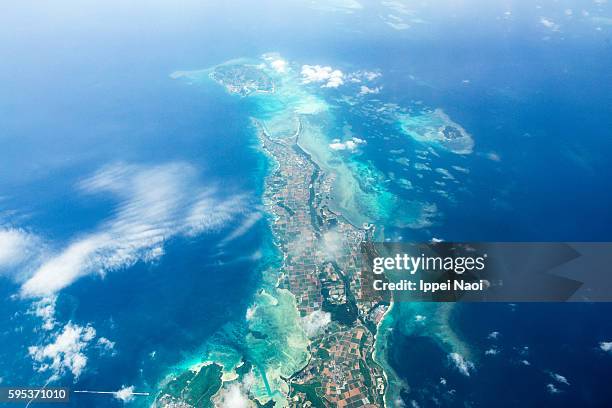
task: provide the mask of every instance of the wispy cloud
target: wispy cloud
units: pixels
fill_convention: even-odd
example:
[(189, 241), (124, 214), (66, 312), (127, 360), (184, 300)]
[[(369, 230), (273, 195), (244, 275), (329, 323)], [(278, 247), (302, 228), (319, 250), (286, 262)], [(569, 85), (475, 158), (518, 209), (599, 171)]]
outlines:
[(549, 393), (553, 394), (557, 394), (561, 392), (560, 391), (554, 384), (550, 383), (546, 385), (546, 387)]
[(363, 5), (356, 0), (309, 0), (308, 3), (311, 8), (318, 10), (332, 12), (339, 12), (352, 13), (359, 10), (363, 9)]
[(239, 226), (229, 233), (229, 235), (222, 240), (219, 244), (220, 247), (225, 245), (230, 242), (246, 234), (263, 216), (261, 212), (253, 212), (248, 214)]
[[(203, 185), (197, 171), (190, 165), (179, 162), (153, 166), (135, 165), (120, 163), (105, 167), (79, 183), (77, 189), (80, 194), (110, 197), (117, 202), (110, 216), (91, 232), (77, 234), (68, 244), (54, 251), (47, 249), (42, 252), (39, 247), (52, 247), (49, 241), (19, 229), (0, 229), (0, 266), (24, 264), (30, 272), (21, 287), (22, 296), (36, 298), (28, 312), (42, 319), (44, 341), (27, 349), (38, 371), (51, 373), (51, 380), (55, 380), (69, 372), (76, 378), (81, 375), (87, 364), (86, 350), (94, 346), (100, 353), (114, 354), (115, 343), (103, 336), (94, 341), (97, 331), (89, 324), (82, 326), (72, 322), (62, 325), (56, 320), (55, 309), (57, 293), (81, 277), (93, 274), (103, 274), (128, 267), (139, 261), (152, 261), (163, 255), (164, 242), (176, 236), (194, 236), (207, 231), (219, 230), (247, 208), (246, 195), (219, 192), (215, 187)], [(127, 387), (117, 398), (131, 396)]]
[(551, 30), (556, 32), (560, 31), (560, 25), (554, 22), (551, 18), (541, 17), (540, 22), (543, 26)]
[(560, 374), (556, 373), (550, 372), (550, 376), (556, 381), (561, 384), (567, 385), (569, 386), (570, 384), (566, 377)]
[(549, 393), (553, 394), (557, 394), (564, 390), (558, 387), (561, 385), (564, 386), (570, 386), (570, 384), (566, 377), (560, 374), (552, 372), (548, 371), (550, 372), (548, 372), (550, 376), (556, 383), (547, 383), (546, 387)]
[(195, 169), (188, 164), (179, 162), (153, 166), (118, 164), (105, 167), (92, 176), (79, 183), (78, 189), (84, 194), (112, 196), (118, 203), (112, 215), (92, 232), (81, 234), (64, 247), (46, 258), (22, 286), (21, 293), (27, 297), (43, 297), (55, 293), (68, 286), (81, 277), (93, 274), (103, 274), (128, 267), (139, 261), (152, 261), (164, 254), (163, 245), (167, 240), (177, 236), (194, 236), (206, 231), (218, 230), (245, 209), (246, 197), (240, 194), (222, 194), (213, 187), (202, 185)]
[(41, 245), (40, 239), (35, 235), (22, 229), (7, 227), (9, 228), (0, 228), (0, 273), (18, 266), (40, 251)]

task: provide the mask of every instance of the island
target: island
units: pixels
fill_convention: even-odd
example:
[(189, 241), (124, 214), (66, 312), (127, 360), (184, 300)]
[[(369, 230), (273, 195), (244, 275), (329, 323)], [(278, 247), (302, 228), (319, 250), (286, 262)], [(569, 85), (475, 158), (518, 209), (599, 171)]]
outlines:
[(244, 97), (278, 97), (274, 102), (275, 110), (251, 118), (260, 148), (270, 164), (263, 190), (263, 203), (274, 239), (282, 260), (278, 268), (269, 272), (268, 277), (275, 279), (273, 287), (259, 288), (255, 303), (247, 312), (248, 328), (241, 346), (241, 362), (234, 367), (222, 367), (213, 360), (171, 376), (162, 385), (154, 405), (161, 407), (205, 407), (219, 405), (225, 389), (235, 384), (248, 398), (251, 406), (336, 407), (384, 407), (387, 382), (384, 370), (375, 358), (376, 329), (389, 307), (388, 300), (362, 297), (362, 244), (373, 239), (375, 228), (372, 224), (354, 225), (334, 207), (334, 187), (337, 174), (322, 167), (302, 143), (302, 139), (317, 126), (312, 109), (303, 110), (306, 102), (310, 107), (318, 105), (307, 94), (287, 99), (286, 81), (264, 66), (242, 62), (219, 65), (211, 70), (180, 74), (190, 79), (204, 74), (224, 87), (230, 93)]

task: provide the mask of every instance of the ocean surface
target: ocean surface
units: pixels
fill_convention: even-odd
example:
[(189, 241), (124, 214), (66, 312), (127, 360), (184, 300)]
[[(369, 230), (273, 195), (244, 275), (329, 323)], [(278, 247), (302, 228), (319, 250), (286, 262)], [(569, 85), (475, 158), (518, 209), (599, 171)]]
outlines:
[[(164, 244), (164, 256), (152, 262), (140, 261), (125, 269), (77, 281), (58, 296), (55, 313), (57, 322), (94, 326), (97, 338), (104, 337), (115, 343), (111, 351), (92, 344), (86, 349), (87, 369), (76, 380), (68, 371), (56, 384), (78, 389), (113, 391), (134, 384), (135, 391), (156, 392), (158, 383), (176, 367), (198, 358), (207, 339), (230, 321), (242, 321), (260, 278), (260, 265), (270, 233), (263, 220), (229, 242), (224, 241), (258, 206), (266, 162), (255, 149), (248, 116), (216, 86), (204, 89), (182, 86), (168, 76), (178, 68), (209, 66), (247, 50), (219, 44), (212, 55), (208, 39), (223, 27), (201, 27), (195, 19), (190, 28), (178, 26), (184, 13), (169, 17), (164, 29), (150, 20), (165, 12), (162, 6), (143, 15), (118, 3), (104, 7), (82, 8), (67, 2), (51, 10), (28, 4), (15, 5), (3, 19), (3, 39), (0, 49), (3, 62), (0, 75), (3, 91), (0, 100), (2, 163), (0, 167), (1, 223), (37, 233), (60, 247), (93, 230), (117, 212), (117, 200), (110, 195), (86, 196), (79, 191), (77, 184), (105, 166), (123, 162), (147, 168), (166, 163), (189, 163), (195, 170), (199, 184), (217, 191), (217, 195), (236, 194), (245, 195), (244, 214), (213, 230), (194, 236), (174, 236)], [(16, 297), (21, 281), (7, 276), (1, 279), (2, 347), (0, 354), (0, 378), (3, 385), (44, 385), (50, 372), (36, 372), (27, 347), (45, 343), (46, 334), (40, 327), (40, 318), (29, 313), (32, 301)], [(123, 406), (122, 402), (109, 396), (80, 395), (73, 399), (71, 406)], [(152, 401), (142, 397), (133, 403), (145, 406)]]
[[(474, 365), (467, 375), (456, 368), (445, 349), (421, 328), (405, 336), (400, 328), (391, 335), (389, 361), (400, 377), (411, 387), (402, 393), (405, 403), (417, 406), (444, 406), (453, 407), (466, 406), (555, 406), (564, 407), (583, 406), (608, 407), (612, 394), (606, 383), (612, 372), (608, 355), (598, 347), (601, 339), (610, 337), (611, 328), (605, 317), (612, 308), (607, 304), (461, 304), (453, 311), (452, 326), (470, 347), (470, 360)], [(562, 375), (564, 380), (555, 379), (555, 375)]]
[[(373, 70), (381, 73), (379, 93), (368, 98), (399, 106), (411, 113), (439, 109), (470, 133), (476, 145), (471, 155), (458, 155), (437, 148), (435, 154), (403, 132), (398, 121), (371, 119), (359, 107), (342, 102), (342, 92), (324, 94), (335, 107), (329, 138), (341, 137), (348, 123), (352, 133), (368, 141), (359, 154), (347, 159), (350, 164), (375, 169), (373, 185), (397, 197), (397, 206), (376, 216), (386, 238), (393, 240), (518, 241), (611, 241), (612, 111), (612, 49), (609, 5), (604, 3), (544, 2), (541, 9), (513, 1), (505, 5), (482, 2), (415, 6), (407, 15), (382, 3), (364, 2), (362, 9), (346, 6), (352, 2), (309, 2), (218, 5), (189, 2), (177, 8), (157, 3), (145, 7), (117, 2), (88, 6), (66, 1), (52, 7), (26, 1), (11, 6), (0, 22), (0, 227), (19, 228), (42, 237), (52, 252), (97, 229), (119, 213), (116, 196), (83, 194), (78, 185), (107, 166), (134, 166), (146, 170), (167, 163), (189, 163), (196, 185), (215, 190), (215, 196), (243, 196), (241, 209), (222, 224), (198, 234), (176, 234), (164, 240), (162, 256), (150, 261), (142, 257), (122, 269), (83, 277), (61, 291), (56, 301), (55, 320), (95, 328), (97, 336), (112, 340), (113, 350), (91, 344), (86, 348), (87, 369), (76, 379), (67, 372), (58, 383), (74, 388), (114, 391), (133, 384), (136, 391), (153, 391), (164, 376), (201, 358), (208, 340), (227, 324), (239, 327), (261, 281), (262, 266), (275, 256), (265, 218), (257, 219), (247, 231), (240, 228), (259, 210), (266, 165), (249, 121), (250, 107), (212, 83), (192, 86), (170, 78), (171, 72), (207, 68), (239, 56), (254, 58), (273, 50), (296, 64), (325, 64), (344, 71)], [(451, 327), (468, 347), (474, 367), (466, 376), (449, 361), (449, 352), (428, 330), (393, 328), (389, 345), (389, 363), (411, 390), (401, 393), (405, 403), (427, 406), (510, 406), (609, 406), (612, 396), (604, 381), (612, 375), (612, 355), (599, 349), (599, 342), (612, 341), (608, 304), (494, 305), (460, 305), (451, 312)], [(32, 300), (17, 297), (26, 272), (0, 271), (1, 384), (43, 385), (50, 371), (37, 372), (27, 348), (44, 343), (46, 334), (32, 310)], [(122, 402), (106, 396), (86, 395), (74, 400), (72, 406), (122, 406)], [(389, 13), (411, 20), (409, 29), (395, 29), (389, 25)], [(415, 319), (414, 311), (398, 312), (397, 321)], [(151, 401), (143, 397), (134, 403), (144, 405)]]

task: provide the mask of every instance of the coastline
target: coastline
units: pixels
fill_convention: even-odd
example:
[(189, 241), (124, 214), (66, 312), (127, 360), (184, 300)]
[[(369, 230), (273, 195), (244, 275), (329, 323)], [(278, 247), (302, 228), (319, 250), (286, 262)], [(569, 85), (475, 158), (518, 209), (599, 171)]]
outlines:
[[(272, 74), (261, 67), (259, 72), (251, 65), (233, 65), (226, 63), (220, 71), (203, 70), (179, 75), (196, 82), (201, 74), (223, 86), (227, 92), (243, 97), (252, 95), (263, 113), (250, 115), (258, 142), (257, 148), (266, 156), (266, 174), (263, 181), (262, 200), (265, 216), (272, 234), (272, 244), (279, 256), (279, 263), (263, 269), (262, 285), (256, 289), (253, 302), (247, 311), (244, 322), (237, 325), (244, 328), (229, 346), (232, 364), (219, 364), (221, 353), (209, 349), (205, 355), (206, 362), (195, 367), (220, 367), (219, 385), (210, 401), (219, 400), (232, 387), (238, 387), (252, 400), (262, 405), (272, 401), (280, 407), (298, 404), (345, 404), (354, 400), (368, 401), (367, 407), (384, 407), (389, 377), (376, 359), (376, 331), (385, 305), (376, 300), (361, 299), (361, 243), (372, 238), (373, 224), (360, 223), (336, 210), (334, 193), (339, 171), (352, 180), (355, 176), (347, 166), (337, 169), (319, 160), (327, 146), (323, 128), (314, 122), (327, 120), (322, 111), (303, 108), (316, 102), (318, 107), (322, 102), (294, 85), (295, 79), (278, 78), (272, 92), (259, 92), (260, 80), (264, 89), (274, 82)], [(187, 384), (181, 393), (168, 397), (170, 401), (181, 401), (185, 390), (194, 392)], [(308, 149), (313, 142), (318, 147), (315, 152)], [(308, 143), (302, 143), (308, 134)]]
[[(302, 155), (312, 166), (312, 174), (308, 188), (309, 192), (309, 197), (308, 204), (313, 230), (320, 241), (321, 237), (321, 231), (317, 223), (315, 215), (317, 208), (326, 208), (333, 216), (338, 218), (340, 222), (347, 225), (356, 230), (362, 231), (364, 239), (366, 236), (366, 230), (357, 227), (352, 223), (340, 214), (336, 214), (328, 208), (328, 201), (320, 197), (322, 193), (315, 188), (320, 185), (325, 178), (330, 176), (326, 172), (322, 171), (320, 166), (314, 159), (312, 155), (307, 149), (300, 145), (300, 132), (303, 128), (301, 118), (298, 121), (298, 129), (292, 137), (294, 150)], [(262, 142), (276, 143), (271, 140), (271, 136), (263, 124), (259, 123), (261, 132), (259, 133)], [(295, 372), (291, 377), (293, 379), (299, 376), (300, 372), (304, 370), (312, 361), (312, 350), (310, 350), (311, 357), (308, 363), (300, 370)], [(375, 348), (372, 348), (368, 353), (376, 365), (380, 366), (375, 359)], [(264, 150), (271, 161), (275, 161), (278, 159), (265, 148)], [(279, 217), (273, 209), (269, 214), (273, 219)], [(282, 238), (277, 236), (276, 240), (281, 242), (278, 248), (282, 250)], [(283, 250), (285, 262), (287, 258), (287, 253)], [(383, 374), (385, 386), (387, 382), (385, 374)], [(319, 202), (315, 202), (315, 197), (319, 197)], [(311, 342), (309, 349), (313, 346)], [(269, 180), (265, 180), (267, 185)], [(384, 401), (381, 405), (384, 405)]]

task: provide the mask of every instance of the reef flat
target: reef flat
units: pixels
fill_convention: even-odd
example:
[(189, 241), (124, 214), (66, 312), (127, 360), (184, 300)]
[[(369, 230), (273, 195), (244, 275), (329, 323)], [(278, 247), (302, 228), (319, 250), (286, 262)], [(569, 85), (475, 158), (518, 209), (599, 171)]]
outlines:
[[(232, 389), (237, 389), (253, 406), (268, 404), (279, 406), (357, 406), (374, 407), (383, 405), (386, 380), (382, 369), (373, 359), (376, 327), (389, 305), (377, 300), (361, 300), (361, 243), (372, 238), (375, 227), (368, 224), (356, 226), (339, 213), (335, 188), (338, 177), (344, 178), (343, 183), (359, 186), (358, 182), (348, 183), (347, 178), (354, 177), (350, 170), (338, 171), (338, 166), (317, 147), (317, 139), (323, 133), (319, 121), (325, 121), (326, 103), (295, 85), (298, 81), (280, 75), (260, 64), (241, 60), (202, 71), (177, 73), (173, 77), (199, 82), (204, 74), (224, 87), (227, 91), (257, 101), (252, 121), (261, 149), (271, 164), (269, 173), (264, 182), (263, 205), (268, 216), (275, 244), (282, 255), (282, 262), (278, 270), (268, 270), (267, 277), (275, 280), (273, 284), (259, 290), (246, 316), (248, 330), (244, 334), (239, 359), (234, 358), (235, 367), (229, 367), (225, 357), (223, 382), (216, 377), (210, 386), (218, 388), (212, 397), (206, 394), (194, 404), (192, 387), (186, 382), (183, 390), (179, 389), (186, 374), (177, 373), (160, 392), (155, 404), (165, 407), (207, 406), (221, 403)], [(194, 368), (190, 375), (198, 379), (198, 372), (209, 365)], [(214, 368), (214, 352), (208, 356)]]
[(440, 109), (422, 112), (416, 115), (410, 115), (406, 114), (401, 116), (401, 129), (407, 134), (416, 140), (427, 143), (438, 143), (444, 148), (456, 154), (468, 154), (472, 153), (474, 142), (470, 134), (462, 127), (453, 121)]
[[(239, 399), (244, 406), (379, 407), (389, 405), (405, 387), (386, 362), (386, 340), (396, 318), (389, 314), (391, 301), (362, 293), (363, 244), (384, 238), (383, 225), (415, 228), (429, 225), (429, 219), (435, 215), (435, 205), (406, 200), (388, 189), (389, 179), (371, 162), (356, 159), (367, 142), (352, 132), (350, 125), (344, 125), (341, 137), (334, 137), (340, 123), (324, 89), (341, 85), (345, 74), (327, 67), (291, 65), (277, 54), (266, 54), (260, 59), (236, 59), (205, 70), (175, 72), (171, 77), (195, 84), (215, 83), (240, 99), (236, 101), (247, 107), (257, 147), (268, 160), (268, 172), (263, 183), (262, 204), (271, 232), (277, 259), (265, 268), (261, 285), (256, 291), (243, 323), (234, 325), (209, 343), (195, 367), (187, 368), (188, 376), (194, 376), (204, 367), (222, 367), (220, 375), (214, 377), (202, 398), (194, 400), (194, 392), (188, 383), (180, 390), (186, 369), (179, 369), (166, 379), (155, 404), (160, 407), (223, 406), (230, 400)], [(397, 124), (402, 133), (415, 132), (414, 139), (424, 144), (435, 143), (456, 154), (467, 154), (472, 147), (469, 135), (440, 110), (425, 117), (405, 116), (405, 111), (390, 105), (369, 108), (364, 103), (361, 114), (365, 119)], [(448, 313), (444, 313), (436, 325), (445, 335), (438, 339), (454, 351), (461, 345), (447, 325)], [(380, 74), (357, 72), (349, 75), (357, 83), (363, 78), (377, 78)], [(435, 306), (425, 310), (413, 311), (433, 317), (439, 312)], [(444, 168), (435, 170), (449, 180), (455, 180)], [(371, 116), (366, 109), (377, 111)]]
[(308, 321), (331, 319), (327, 327), (310, 334), (309, 362), (288, 379), (291, 403), (303, 407), (308, 400), (313, 406), (351, 406), (358, 401), (361, 406), (381, 406), (384, 392), (384, 378), (381, 369), (372, 359), (374, 341), (376, 313), (370, 314), (378, 305), (372, 302), (359, 302), (361, 286), (360, 274), (361, 264), (360, 244), (368, 238), (369, 230), (355, 227), (329, 209), (327, 203), (331, 181), (299, 145), (299, 130), (295, 138), (274, 140), (262, 128), (260, 139), (264, 149), (276, 165), (276, 169), (266, 182), (265, 205), (272, 215), (272, 227), (285, 259), (277, 287), (289, 290), (295, 296), (300, 317)]

